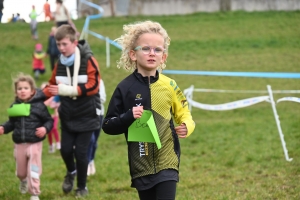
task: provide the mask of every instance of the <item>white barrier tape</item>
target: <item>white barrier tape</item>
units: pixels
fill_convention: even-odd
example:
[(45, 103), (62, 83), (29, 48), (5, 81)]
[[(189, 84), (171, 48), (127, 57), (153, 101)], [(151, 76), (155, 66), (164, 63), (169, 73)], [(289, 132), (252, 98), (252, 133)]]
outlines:
[(192, 94), (194, 90), (194, 86), (192, 84), (190, 87), (184, 90), (184, 94)]
[(282, 101), (291, 101), (295, 102), (300, 103), (300, 98), (296, 97), (283, 97), (285, 98), (278, 99), (277, 102), (278, 103)]
[(265, 78), (291, 78), (300, 79), (300, 73), (277, 72), (236, 72), (216, 71), (202, 71), (182, 70), (163, 70), (163, 73), (166, 74), (170, 74), (189, 75), (195, 75), (222, 76), (244, 77), (248, 77)]
[[(194, 85), (191, 85), (190, 87), (184, 90), (184, 93), (190, 93), (192, 94), (194, 92), (208, 92), (225, 93), (255, 93), (268, 94), (268, 91), (260, 90), (230, 90), (214, 89), (210, 89), (194, 88)], [(273, 94), (276, 93), (282, 94), (287, 93), (291, 94), (292, 93), (300, 93), (300, 90), (272, 90)]]
[(269, 101), (269, 96), (263, 96), (250, 98), (236, 101), (223, 104), (212, 105), (208, 104), (204, 104), (194, 101), (188, 96), (186, 97), (188, 102), (191, 106), (199, 108), (204, 110), (223, 111), (227, 110), (231, 110), (235, 109), (249, 106), (265, 101)]
[[(294, 158), (289, 158), (288, 152), (284, 138), (281, 128), (278, 114), (277, 113), (276, 106), (273, 97), (273, 93), (280, 93), (295, 92), (295, 90), (284, 90), (286, 91), (280, 90), (275, 92), (273, 91), (272, 90), (270, 85), (267, 86), (269, 96), (265, 96), (255, 97), (224, 104), (215, 105), (203, 104), (192, 100), (193, 96), (193, 92), (198, 90), (209, 92), (215, 91), (222, 92), (236, 92), (238, 91), (231, 90), (222, 90), (200, 89), (194, 89), (193, 85), (190, 86), (190, 87), (184, 90), (184, 93), (189, 104), (189, 108), (191, 112), (193, 106), (201, 109), (208, 110), (219, 111), (237, 109), (235, 108), (240, 108), (252, 105), (264, 101), (269, 102), (271, 103), (274, 115), (281, 141), (285, 157), (287, 161), (292, 161), (293, 159)], [(300, 104), (300, 98), (294, 97), (286, 97), (278, 100), (277, 102), (284, 101), (292, 101), (299, 102)], [(258, 92), (256, 91), (251, 91), (251, 93)], [(246, 91), (239, 91), (244, 93), (248, 91)]]
[[(258, 90), (229, 90), (213, 89), (200, 89), (194, 88), (193, 91), (196, 92), (208, 92), (225, 93), (254, 93), (258, 94), (256, 93), (268, 94), (268, 91)], [(289, 93), (287, 94), (296, 93), (300, 93), (300, 90), (272, 90), (273, 94), (276, 93), (280, 94)]]

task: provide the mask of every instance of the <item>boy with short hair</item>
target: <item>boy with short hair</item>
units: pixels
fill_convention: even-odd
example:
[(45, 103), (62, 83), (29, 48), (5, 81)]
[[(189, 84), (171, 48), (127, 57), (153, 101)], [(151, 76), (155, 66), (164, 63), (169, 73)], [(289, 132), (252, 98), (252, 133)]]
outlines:
[(67, 171), (62, 187), (63, 193), (68, 193), (72, 191), (75, 177), (77, 174), (77, 182), (76, 197), (84, 196), (88, 194), (86, 185), (88, 164), (87, 153), (89, 144), (93, 131), (100, 127), (99, 114), (100, 116), (100, 103), (99, 88), (100, 74), (98, 64), (93, 55), (87, 42), (83, 40), (79, 41), (76, 38), (76, 31), (69, 25), (61, 25), (56, 32), (55, 37), (58, 48), (61, 54), (49, 81), (50, 85), (44, 88), (44, 92), (47, 97), (59, 94), (61, 103), (59, 110), (59, 114), (61, 122), (61, 155), (66, 165)]

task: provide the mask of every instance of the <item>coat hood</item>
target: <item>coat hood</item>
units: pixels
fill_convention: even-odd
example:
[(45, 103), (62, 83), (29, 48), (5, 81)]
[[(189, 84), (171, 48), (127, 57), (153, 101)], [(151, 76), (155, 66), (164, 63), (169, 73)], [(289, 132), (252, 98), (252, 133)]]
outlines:
[(91, 50), (89, 45), (86, 40), (79, 40), (78, 43), (78, 45), (77, 45), (80, 50), (81, 54), (82, 57), (86, 55), (90, 56), (94, 54), (93, 53)]

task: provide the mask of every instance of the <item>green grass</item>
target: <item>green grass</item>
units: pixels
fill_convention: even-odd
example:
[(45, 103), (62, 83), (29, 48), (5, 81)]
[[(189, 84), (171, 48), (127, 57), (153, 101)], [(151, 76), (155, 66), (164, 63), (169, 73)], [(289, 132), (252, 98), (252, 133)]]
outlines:
[[(284, 101), (276, 105), (290, 158), (294, 158), (292, 162), (286, 162), (270, 103), (264, 102), (252, 106), (240, 109), (220, 112), (202, 110), (193, 108), (192, 114), (197, 126), (194, 132), (189, 138), (181, 140), (182, 154), (181, 158), (180, 175), (177, 192), (177, 199), (182, 200), (210, 199), (214, 200), (291, 199), (300, 199), (299, 179), (300, 175), (300, 149), (299, 145), (300, 135), (300, 108), (298, 103)], [(148, 19), (160, 22), (167, 30), (171, 38), (171, 45), (166, 69), (220, 71), (273, 72), (299, 72), (300, 62), (300, 11), (295, 12), (257, 12), (199, 13), (181, 16), (131, 17), (105, 18), (91, 21), (90, 28), (91, 30), (114, 39), (121, 35), (123, 24)], [(109, 136), (102, 132), (99, 140), (96, 161), (97, 172), (95, 176), (88, 177), (89, 199), (108, 199), (117, 200), (138, 199), (135, 189), (130, 188), (130, 180), (124, 136)], [(1, 38), (0, 53), (0, 85), (1, 89), (0, 108), (0, 123), (7, 120), (6, 110), (13, 100), (11, 76), (19, 71), (31, 74), (31, 56), (35, 43), (30, 37), (29, 24), (1, 24), (0, 31)], [(183, 90), (193, 84), (197, 88), (252, 90), (267, 90), (266, 86), (271, 85), (273, 90), (300, 90), (300, 79), (283, 79), (173, 75), (172, 76)], [(48, 144), (45, 140), (43, 150), (43, 173), (41, 177), (41, 199), (74, 199), (74, 195), (63, 195), (61, 189), (62, 180), (65, 173), (65, 167), (59, 153), (48, 154)], [(15, 163), (13, 157), (13, 143), (10, 135), (1, 136), (0, 167), (1, 180), (0, 185), (0, 199), (10, 200), (15, 199), (29, 199), (29, 195), (20, 195), (18, 191), (19, 182), (15, 175)], [(111, 67), (106, 69), (105, 42), (89, 35), (88, 40), (101, 69), (107, 92), (108, 102), (117, 83), (130, 74), (116, 68), (116, 62), (120, 56), (120, 50), (111, 45)], [(256, 94), (194, 93), (194, 99), (199, 102), (210, 104), (218, 104), (261, 95)], [(53, 23), (39, 23), (39, 41), (46, 47), (47, 38)], [(287, 96), (300, 97), (300, 94), (274, 94), (274, 100)], [(47, 81), (50, 75), (49, 70), (37, 84)], [(79, 31), (83, 26), (84, 20), (77, 20), (76, 25)], [(50, 69), (48, 60), (46, 60), (47, 68)]]

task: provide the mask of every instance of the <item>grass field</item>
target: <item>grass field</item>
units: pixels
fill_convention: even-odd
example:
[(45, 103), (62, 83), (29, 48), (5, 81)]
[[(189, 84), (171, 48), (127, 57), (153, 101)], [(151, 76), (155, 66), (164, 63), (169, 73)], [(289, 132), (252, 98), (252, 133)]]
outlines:
[[(180, 180), (177, 191), (177, 200), (195, 200), (204, 199), (219, 200), (282, 199), (287, 200), (300, 199), (300, 188), (299, 184), (300, 174), (300, 104), (292, 102), (281, 102), (276, 106), (289, 155), (294, 160), (288, 163), (285, 159), (270, 103), (263, 102), (256, 105), (240, 109), (220, 112), (201, 110), (193, 107), (192, 114), (197, 126), (194, 132), (189, 138), (180, 141), (182, 152), (180, 170)], [(248, 13), (244, 12), (212, 13), (208, 14), (202, 13), (182, 16), (130, 17), (106, 18), (91, 21), (90, 28), (91, 30), (114, 39), (121, 35), (123, 24), (148, 19), (160, 22), (167, 30), (171, 39), (167, 69), (186, 70), (265, 72), (300, 72), (300, 11), (295, 12), (260, 12)], [(88, 177), (89, 199), (117, 200), (138, 199), (136, 191), (130, 187), (130, 179), (127, 158), (125, 136), (109, 136), (102, 132), (99, 140), (96, 161), (97, 172), (95, 176)], [(20, 71), (31, 74), (31, 57), (36, 41), (31, 40), (29, 24), (0, 24), (1, 41), (0, 50), (0, 85), (1, 89), (0, 108), (0, 124), (8, 119), (6, 111), (13, 99), (11, 76)], [(182, 90), (192, 85), (199, 88), (234, 90), (267, 90), (266, 86), (271, 85), (273, 90), (300, 90), (300, 79), (285, 79), (172, 75), (168, 76), (174, 78)], [(44, 141), (43, 156), (43, 173), (41, 177), (41, 199), (59, 199), (68, 200), (74, 199), (74, 194), (63, 195), (61, 189), (65, 167), (59, 153), (48, 154), (48, 141)], [(0, 200), (29, 199), (29, 194), (21, 195), (18, 190), (19, 181), (15, 176), (15, 163), (13, 157), (13, 143), (10, 135), (1, 136), (0, 167)], [(111, 45), (111, 68), (105, 67), (105, 42), (89, 35), (88, 40), (101, 69), (101, 73), (107, 90), (108, 102), (117, 83), (130, 74), (121, 69), (117, 69), (115, 64), (120, 56), (120, 50)], [(224, 93), (194, 93), (194, 99), (200, 103), (219, 104), (262, 95), (260, 94)], [(40, 42), (46, 47), (52, 23), (40, 23), (38, 27)], [(37, 84), (47, 81), (50, 75), (49, 63), (46, 58), (47, 72)], [(288, 96), (300, 97), (300, 94), (274, 94), (274, 100)], [(76, 25), (80, 31), (83, 26), (84, 20), (77, 20)]]

